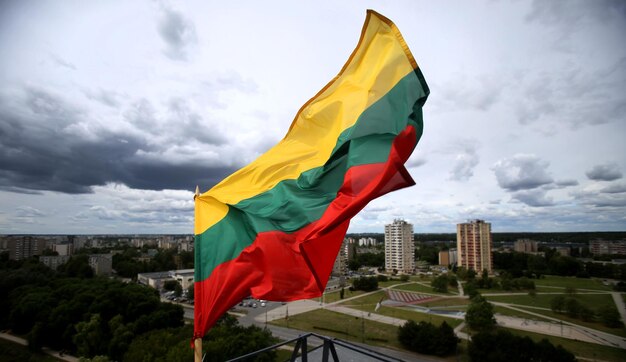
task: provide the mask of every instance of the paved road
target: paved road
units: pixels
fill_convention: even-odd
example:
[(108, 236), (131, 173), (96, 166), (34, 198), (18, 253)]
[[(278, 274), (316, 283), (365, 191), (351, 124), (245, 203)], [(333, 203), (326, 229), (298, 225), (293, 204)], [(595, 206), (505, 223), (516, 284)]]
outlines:
[[(515, 318), (518, 322), (513, 323), (509, 320), (510, 325), (506, 325), (508, 319), (502, 319), (507, 327), (530, 330), (538, 333), (547, 334), (578, 340), (582, 340), (605, 345), (626, 349), (626, 338), (619, 336), (610, 334), (597, 330), (561, 320), (544, 315), (532, 312), (526, 309), (520, 309), (513, 305), (507, 303), (491, 302), (492, 304), (506, 307), (515, 310), (553, 321), (555, 323), (547, 322), (530, 322), (526, 319)], [(520, 325), (519, 321), (527, 322), (525, 325)]]
[[(42, 348), (42, 352), (61, 360), (69, 362), (78, 362), (79, 360), (78, 358), (70, 355), (64, 354), (62, 355), (57, 351), (52, 350), (47, 347)], [(7, 333), (0, 333), (0, 338), (24, 346), (28, 346), (27, 340)]]
[(616, 306), (620, 314), (623, 323), (626, 325), (626, 306), (623, 299), (621, 294), (618, 292), (611, 292), (612, 296), (614, 300)]

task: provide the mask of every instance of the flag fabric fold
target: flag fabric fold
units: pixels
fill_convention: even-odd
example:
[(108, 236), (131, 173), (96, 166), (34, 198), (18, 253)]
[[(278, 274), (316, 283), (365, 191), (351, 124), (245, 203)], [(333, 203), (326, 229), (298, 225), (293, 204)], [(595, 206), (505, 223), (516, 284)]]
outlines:
[(299, 110), (286, 136), (275, 146), (256, 160), (228, 177), (208, 191), (195, 197), (195, 313), (194, 338), (201, 338), (223, 313), (247, 296), (274, 301), (289, 301), (320, 296), (323, 292), (350, 221), (371, 200), (392, 191), (415, 184), (404, 165), (418, 142), (423, 130), (422, 107), (429, 93), (428, 87), (400, 32), (390, 20), (369, 9), (358, 45), (339, 74)]

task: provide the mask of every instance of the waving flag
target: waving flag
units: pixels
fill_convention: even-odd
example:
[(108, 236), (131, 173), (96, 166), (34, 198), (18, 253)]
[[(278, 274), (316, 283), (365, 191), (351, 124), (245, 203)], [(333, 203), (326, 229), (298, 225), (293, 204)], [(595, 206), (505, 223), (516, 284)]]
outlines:
[(350, 221), (369, 201), (391, 191), (415, 184), (404, 166), (422, 134), (422, 107), (429, 93), (425, 80), (398, 29), (390, 20), (370, 10), (356, 48), (339, 74), (300, 109), (284, 139), (255, 161), (231, 175), (208, 191), (195, 197), (195, 317), (194, 338), (201, 338), (224, 312), (247, 296), (276, 301), (288, 301), (321, 296), (323, 292)]

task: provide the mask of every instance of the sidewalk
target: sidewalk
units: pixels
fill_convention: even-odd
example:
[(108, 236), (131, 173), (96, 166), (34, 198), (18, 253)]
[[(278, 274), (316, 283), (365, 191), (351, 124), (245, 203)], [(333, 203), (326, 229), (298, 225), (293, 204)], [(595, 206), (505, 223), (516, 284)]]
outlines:
[[(65, 355), (60, 355), (58, 351), (55, 351), (45, 347), (42, 348), (42, 352), (49, 355), (61, 360), (69, 362), (78, 362), (79, 360), (78, 358), (73, 356), (64, 354)], [(28, 344), (26, 340), (22, 338), (6, 333), (0, 333), (0, 338), (23, 346), (27, 346)]]
[(626, 325), (626, 306), (624, 302), (624, 300), (619, 292), (611, 292), (613, 299), (621, 317), (623, 323)]

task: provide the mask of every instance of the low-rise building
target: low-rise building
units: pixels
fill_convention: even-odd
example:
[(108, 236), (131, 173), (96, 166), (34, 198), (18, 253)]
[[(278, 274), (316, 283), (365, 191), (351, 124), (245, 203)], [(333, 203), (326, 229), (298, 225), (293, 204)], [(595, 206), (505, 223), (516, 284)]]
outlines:
[(112, 271), (112, 254), (90, 254), (89, 257), (89, 265), (94, 271), (95, 275), (106, 276), (111, 275)]
[(534, 240), (528, 239), (520, 239), (514, 242), (514, 251), (524, 253), (534, 253), (538, 252), (538, 242)]
[(39, 257), (39, 261), (48, 267), (53, 270), (57, 270), (58, 266), (62, 265), (68, 262), (70, 258), (70, 256), (66, 255), (60, 255), (58, 256), (41, 256)]
[(626, 241), (609, 241), (601, 239), (597, 239), (591, 241), (589, 245), (590, 252), (594, 255), (626, 255)]

